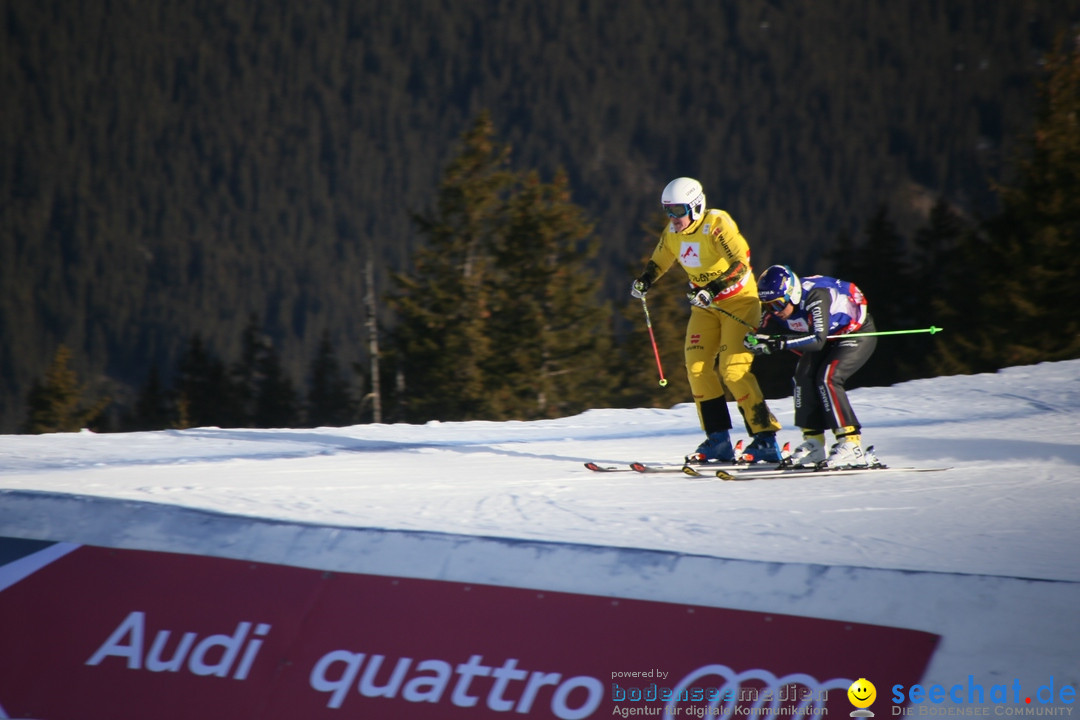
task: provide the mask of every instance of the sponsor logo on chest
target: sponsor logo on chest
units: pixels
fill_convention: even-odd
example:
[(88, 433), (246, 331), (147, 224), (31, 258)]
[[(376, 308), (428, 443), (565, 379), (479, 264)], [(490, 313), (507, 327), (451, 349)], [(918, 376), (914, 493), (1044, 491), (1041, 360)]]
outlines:
[(680, 264), (684, 267), (701, 267), (700, 244), (697, 242), (683, 241), (681, 245), (679, 257)]

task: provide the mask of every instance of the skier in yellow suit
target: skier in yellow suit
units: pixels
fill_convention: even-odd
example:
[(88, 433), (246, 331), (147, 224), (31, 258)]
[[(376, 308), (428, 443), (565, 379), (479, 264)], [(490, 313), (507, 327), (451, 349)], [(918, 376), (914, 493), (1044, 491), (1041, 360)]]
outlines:
[[(769, 409), (751, 366), (754, 355), (742, 345), (748, 327), (757, 328), (762, 312), (755, 278), (751, 268), (749, 246), (730, 214), (720, 209), (707, 209), (702, 185), (695, 179), (680, 176), (663, 188), (662, 203), (670, 219), (642, 275), (633, 282), (631, 295), (642, 299), (655, 281), (678, 261), (689, 277), (691, 310), (685, 337), (685, 363), (691, 389), (706, 438), (686, 460), (690, 462), (731, 461), (736, 459), (729, 432), (732, 426), (724, 391), (726, 387), (734, 398), (753, 441), (744, 452), (755, 461), (776, 462), (782, 461), (775, 434), (781, 426)], [(713, 369), (719, 357), (719, 374)]]

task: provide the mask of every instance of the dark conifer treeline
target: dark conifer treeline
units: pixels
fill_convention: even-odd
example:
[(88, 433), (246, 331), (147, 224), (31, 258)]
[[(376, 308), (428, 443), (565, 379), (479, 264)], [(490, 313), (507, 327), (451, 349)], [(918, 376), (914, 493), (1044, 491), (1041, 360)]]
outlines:
[[(335, 355), (349, 368), (366, 359), (364, 264), (373, 259), (381, 296), (394, 273), (412, 273), (418, 248), (432, 239), (410, 217), (435, 217), (441, 175), (463, 132), (483, 108), (490, 108), (495, 138), (509, 144), (519, 181), (532, 170), (551, 181), (518, 188), (559, 215), (571, 199), (592, 229), (595, 254), (581, 273), (600, 294), (624, 307), (628, 274), (655, 239), (657, 193), (670, 177), (686, 174), (703, 179), (712, 205), (730, 210), (751, 241), (758, 268), (778, 261), (821, 272), (833, 238), (872, 232), (909, 238), (928, 222), (926, 197), (943, 197), (968, 227), (995, 205), (989, 178), (1003, 179), (1001, 160), (1032, 123), (1033, 82), (1052, 33), (1077, 21), (1075, 4), (965, 1), (786, 3), (686, 2), (684, 24), (663, 5), (626, 0), (579, 3), (283, 3), (8, 1), (0, 14), (0, 307), (0, 431), (14, 431), (27, 417), (25, 399), (64, 343), (90, 397), (114, 397), (114, 417), (154, 416), (155, 393), (207, 382), (239, 394), (233, 413), (210, 424), (264, 424), (252, 412), (303, 416), (304, 396), (292, 378), (309, 378), (314, 357)], [(1038, 248), (1038, 268), (1071, 243), (1050, 227), (1070, 215), (1029, 200), (1052, 177), (1038, 168), (1052, 160), (1035, 153), (1027, 202), (1004, 193), (1012, 236), (993, 250), (1016, 271), (1016, 285), (1043, 280), (1023, 260)], [(613, 335), (612, 367), (639, 372), (633, 336)], [(614, 373), (622, 401), (672, 403), (675, 389), (660, 397)], [(190, 387), (178, 408), (191, 423), (206, 417)], [(612, 324), (640, 332), (640, 308), (632, 308)], [(941, 368), (962, 369), (970, 359), (957, 344)], [(981, 358), (1004, 340), (988, 328), (977, 350)], [(1049, 298), (1016, 312), (1030, 326)], [(957, 257), (986, 254), (966, 240), (953, 246)], [(985, 244), (1005, 235), (965, 230)], [(1065, 356), (1050, 332), (1040, 346)], [(1005, 356), (1027, 362), (1022, 341)], [(252, 316), (259, 317), (259, 339), (246, 334)], [(681, 361), (673, 360), (668, 375), (679, 379)]]
[(363, 412), (363, 404), (355, 400), (356, 387), (363, 385), (363, 377), (353, 377), (343, 369), (331, 344), (324, 339), (311, 365), (305, 395), (296, 387), (281, 365), (280, 356), (255, 317), (243, 331), (241, 355), (230, 363), (208, 350), (202, 337), (193, 335), (186, 346), (175, 377), (167, 382), (154, 367), (130, 409), (107, 414), (109, 398), (88, 399), (86, 390), (70, 367), (70, 351), (62, 345), (44, 377), (37, 381), (28, 396), (28, 415), (21, 430), (32, 433), (69, 432), (87, 427), (98, 431), (183, 429), (193, 427), (297, 427), (342, 426), (371, 420)]

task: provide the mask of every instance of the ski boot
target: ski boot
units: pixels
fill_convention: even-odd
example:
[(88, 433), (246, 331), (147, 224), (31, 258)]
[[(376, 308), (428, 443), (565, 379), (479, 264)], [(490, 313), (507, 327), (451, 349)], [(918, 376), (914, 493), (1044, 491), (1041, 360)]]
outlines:
[(767, 431), (757, 433), (751, 443), (743, 453), (742, 459), (749, 462), (780, 463), (783, 458), (775, 436), (775, 432)]
[(826, 459), (823, 439), (823, 435), (805, 435), (803, 441), (783, 463), (785, 467), (809, 467), (816, 466)]
[(863, 468), (869, 466), (869, 459), (863, 449), (860, 440), (847, 436), (832, 446), (829, 456), (821, 466), (825, 469)]
[(733, 462), (735, 458), (735, 453), (731, 443), (730, 436), (727, 430), (710, 433), (694, 452), (685, 458), (686, 464), (703, 464), (711, 462)]

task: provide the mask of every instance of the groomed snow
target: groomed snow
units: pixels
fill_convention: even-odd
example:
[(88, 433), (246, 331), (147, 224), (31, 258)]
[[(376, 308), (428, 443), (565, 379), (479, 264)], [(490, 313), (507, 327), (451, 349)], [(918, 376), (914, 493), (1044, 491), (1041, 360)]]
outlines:
[[(670, 409), (594, 410), (569, 418), (530, 422), (477, 422), (380, 425), (294, 430), (200, 429), (124, 434), (68, 434), (0, 437), (0, 492), (18, 490), (133, 501), (308, 525), (416, 531), (670, 552), (727, 559), (1080, 581), (1080, 495), (1080, 360), (1007, 369), (995, 374), (945, 377), (852, 391), (851, 398), (864, 426), (864, 438), (890, 466), (951, 467), (945, 472), (791, 478), (734, 483), (672, 475), (598, 474), (583, 468), (583, 462), (673, 461), (694, 448), (701, 437), (692, 404), (680, 403)], [(789, 398), (770, 402), (785, 428), (780, 440), (798, 442)]]

